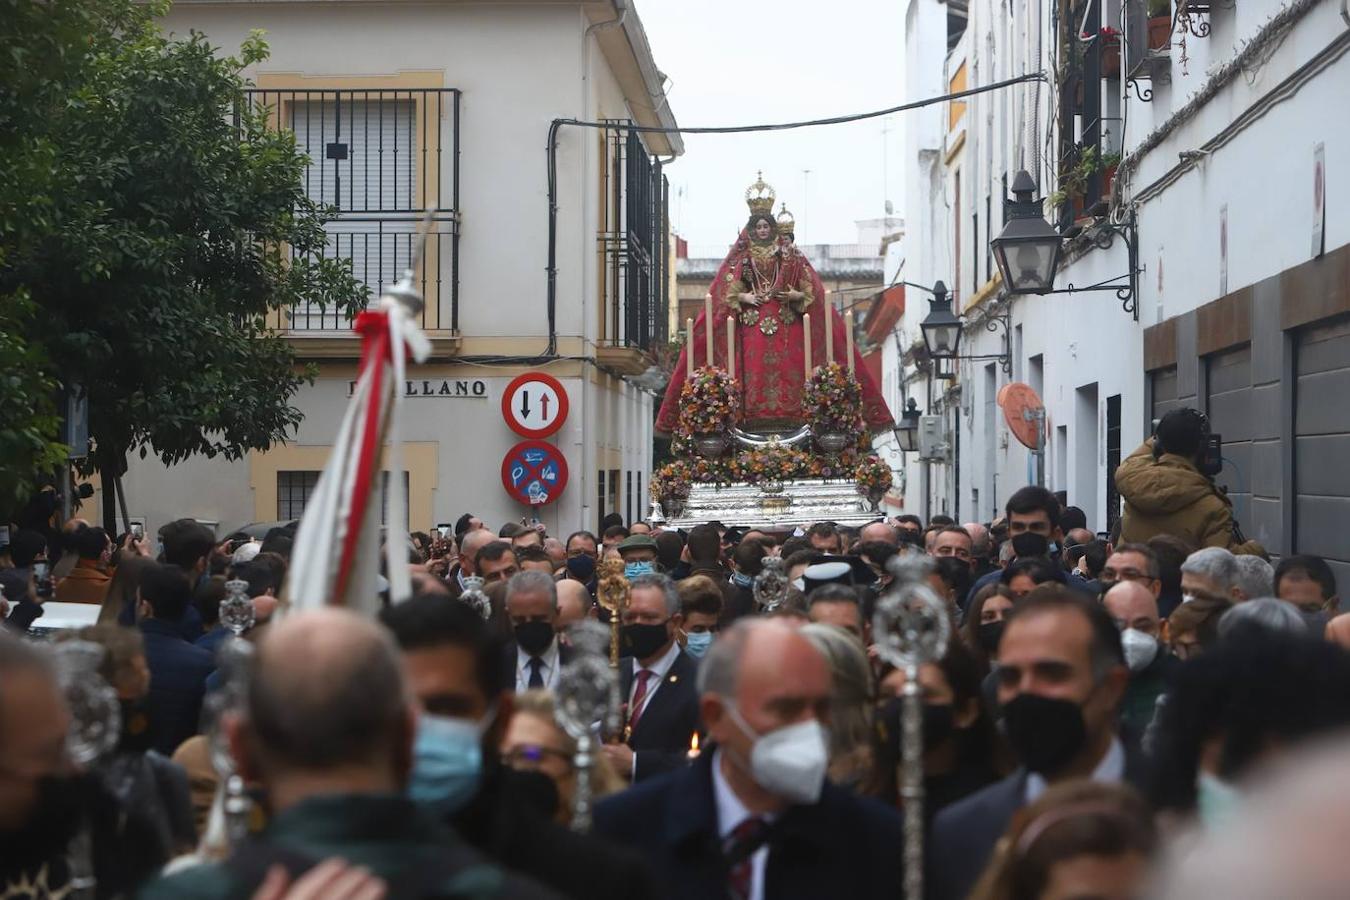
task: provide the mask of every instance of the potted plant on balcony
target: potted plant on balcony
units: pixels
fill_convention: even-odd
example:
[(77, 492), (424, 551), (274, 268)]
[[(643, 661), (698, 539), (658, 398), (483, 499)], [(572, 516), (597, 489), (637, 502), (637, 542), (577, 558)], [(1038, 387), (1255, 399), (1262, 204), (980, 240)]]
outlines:
[(1101, 60), (1100, 69), (1102, 76), (1108, 78), (1119, 78), (1121, 68), (1120, 49), (1120, 32), (1110, 25), (1101, 27), (1099, 34)]
[(1171, 14), (1171, 0), (1147, 0), (1147, 9), (1148, 17), (1147, 24), (1148, 44), (1149, 50), (1160, 50), (1168, 46), (1173, 25)]

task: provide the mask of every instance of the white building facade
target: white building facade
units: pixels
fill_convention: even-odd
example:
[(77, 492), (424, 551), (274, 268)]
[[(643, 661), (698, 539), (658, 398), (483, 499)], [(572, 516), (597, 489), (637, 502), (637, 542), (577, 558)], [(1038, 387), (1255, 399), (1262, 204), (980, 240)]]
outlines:
[[(647, 507), (654, 397), (631, 380), (649, 367), (648, 351), (665, 341), (669, 284), (664, 164), (683, 151), (678, 135), (627, 132), (624, 123), (670, 128), (676, 125), (638, 15), (623, 0), (413, 3), (369, 0), (319, 4), (289, 0), (179, 0), (162, 24), (167, 32), (201, 31), (223, 52), (233, 52), (254, 28), (264, 30), (272, 57), (248, 72), (279, 127), (290, 128), (311, 158), (306, 191), (340, 211), (330, 228), (330, 252), (352, 258), (354, 274), (377, 296), (409, 263), (413, 229), (428, 209), (438, 209), (419, 283), (428, 304), (421, 324), (434, 345), (431, 360), (408, 371), (405, 430), (410, 529), (428, 529), (471, 511), (492, 526), (536, 516), (554, 533), (595, 526), (606, 512), (641, 519)], [(135, 462), (124, 479), (132, 515), (151, 528), (186, 515), (226, 527), (298, 517), (327, 455), (357, 370), (359, 342), (332, 311), (294, 310), (276, 321), (303, 361), (318, 364), (318, 378), (292, 400), (305, 416), (292, 440), (235, 462), (198, 459), (167, 469), (150, 460)], [(521, 438), (503, 421), (502, 393), (514, 376), (538, 370), (562, 382), (571, 410), (560, 430), (545, 439), (559, 449), (570, 472), (565, 490), (545, 507), (526, 507), (507, 495), (501, 474), (504, 456)], [(556, 180), (551, 187), (544, 147), (556, 141)], [(557, 119), (614, 123), (608, 128), (551, 125)]]
[[(1032, 454), (1010, 433), (996, 398), (1008, 381), (1026, 382), (1042, 398), (1047, 416), (1044, 483), (1087, 513), (1090, 529), (1108, 531), (1120, 514), (1113, 469), (1150, 434), (1152, 420), (1178, 404), (1201, 409), (1225, 440), (1225, 483), (1243, 529), (1276, 553), (1310, 552), (1328, 557), (1348, 588), (1350, 552), (1328, 538), (1350, 512), (1350, 479), (1337, 464), (1350, 445), (1350, 180), (1350, 15), (1337, 2), (1082, 0), (1068, 5), (971, 0), (967, 19), (938, 0), (909, 0), (905, 41), (910, 100), (1044, 70), (1049, 80), (997, 90), (920, 111), (908, 118), (906, 238), (888, 257), (887, 281), (946, 282), (966, 320), (961, 355), (1008, 356), (1008, 372), (1000, 359), (960, 360), (951, 379), (929, 378), (917, 326), (929, 309), (922, 292), (910, 287), (899, 341), (885, 361), (922, 409), (944, 418), (947, 454), (926, 462), (909, 453), (907, 507), (969, 521), (995, 518), (1012, 491), (1036, 478)], [(1008, 297), (988, 245), (1005, 225), (1001, 200), (1018, 169), (1028, 169), (1047, 198), (1046, 216), (1068, 234), (1055, 288), (1131, 284), (1129, 238), (1139, 247), (1130, 304), (1110, 290)], [(1009, 326), (984, 327), (990, 316), (1005, 317)], [(898, 411), (905, 397), (887, 397)]]

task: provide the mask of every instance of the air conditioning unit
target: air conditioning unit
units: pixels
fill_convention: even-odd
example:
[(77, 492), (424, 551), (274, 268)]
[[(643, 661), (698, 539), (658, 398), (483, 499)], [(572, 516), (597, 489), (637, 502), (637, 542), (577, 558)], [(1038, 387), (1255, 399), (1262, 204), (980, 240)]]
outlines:
[(922, 416), (919, 422), (919, 459), (944, 462), (949, 458), (950, 446), (947, 440), (942, 416)]

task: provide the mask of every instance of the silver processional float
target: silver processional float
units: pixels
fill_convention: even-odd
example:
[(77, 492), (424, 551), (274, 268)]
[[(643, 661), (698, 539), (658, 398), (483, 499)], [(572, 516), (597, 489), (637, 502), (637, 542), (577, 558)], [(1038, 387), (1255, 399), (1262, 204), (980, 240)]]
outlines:
[(904, 900), (923, 900), (924, 837), (923, 736), (922, 732), (923, 704), (918, 670), (924, 665), (937, 662), (945, 653), (951, 630), (951, 619), (945, 604), (928, 583), (927, 576), (932, 567), (931, 559), (924, 555), (912, 553), (894, 556), (886, 566), (894, 580), (877, 601), (873, 619), (873, 640), (882, 659), (904, 672), (905, 680), (902, 693), (901, 736), (901, 796), (903, 803), (903, 832)]

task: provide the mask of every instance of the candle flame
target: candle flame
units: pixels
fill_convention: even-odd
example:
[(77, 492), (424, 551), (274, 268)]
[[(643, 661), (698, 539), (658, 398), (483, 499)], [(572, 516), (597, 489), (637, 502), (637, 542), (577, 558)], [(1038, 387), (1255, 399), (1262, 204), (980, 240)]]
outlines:
[(698, 754), (699, 752), (699, 737), (696, 731), (692, 733), (691, 738), (689, 751), (691, 755)]

